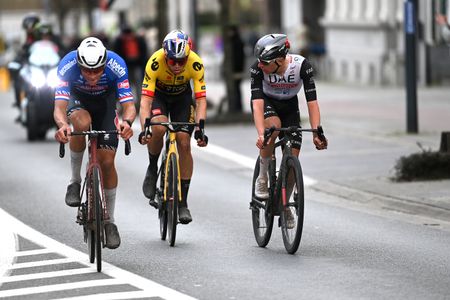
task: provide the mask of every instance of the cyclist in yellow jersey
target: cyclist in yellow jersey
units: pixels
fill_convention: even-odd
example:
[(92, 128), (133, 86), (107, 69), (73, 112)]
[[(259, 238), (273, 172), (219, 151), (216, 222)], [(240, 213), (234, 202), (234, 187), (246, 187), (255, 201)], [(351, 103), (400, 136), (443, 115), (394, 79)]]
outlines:
[[(204, 69), (202, 61), (198, 55), (192, 51), (189, 37), (183, 31), (173, 30), (165, 37), (162, 48), (154, 53), (147, 62), (142, 88), (142, 93), (140, 105), (140, 118), (142, 129), (139, 139), (140, 144), (147, 144), (149, 155), (149, 163), (143, 184), (143, 193), (149, 200), (150, 205), (157, 207), (155, 200), (157, 173), (157, 162), (163, 146), (163, 140), (166, 128), (162, 126), (152, 126), (152, 136), (145, 136), (144, 131), (145, 118), (150, 117), (153, 122), (163, 122), (168, 121), (168, 116), (172, 122), (198, 122), (206, 119), (206, 88), (204, 80)], [(190, 138), (194, 128), (185, 126), (177, 135), (177, 142), (180, 164), (182, 201), (179, 210), (179, 221), (183, 224), (189, 224), (193, 219), (187, 206), (187, 196), (193, 169), (193, 162), (190, 145)], [(206, 135), (202, 140), (199, 128), (195, 128), (195, 137), (198, 146), (203, 147), (207, 145), (208, 140)], [(195, 103), (192, 97), (191, 80), (193, 81)]]

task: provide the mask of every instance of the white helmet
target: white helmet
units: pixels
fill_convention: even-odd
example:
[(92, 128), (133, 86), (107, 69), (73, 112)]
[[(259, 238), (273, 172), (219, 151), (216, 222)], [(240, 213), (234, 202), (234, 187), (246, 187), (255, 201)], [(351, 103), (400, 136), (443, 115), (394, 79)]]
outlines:
[(85, 68), (92, 69), (98, 68), (104, 66), (106, 63), (107, 53), (106, 49), (103, 44), (98, 38), (92, 37), (88, 37), (83, 40), (77, 50), (77, 62), (80, 66)]

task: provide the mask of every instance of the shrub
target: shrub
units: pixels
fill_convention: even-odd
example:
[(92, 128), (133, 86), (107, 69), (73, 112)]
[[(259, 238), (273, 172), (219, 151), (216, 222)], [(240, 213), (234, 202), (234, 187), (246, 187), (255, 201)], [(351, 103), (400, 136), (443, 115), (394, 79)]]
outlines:
[(446, 179), (450, 178), (450, 153), (440, 152), (436, 152), (428, 150), (423, 150), (422, 152), (400, 157), (396, 163), (394, 168), (395, 170), (394, 181), (403, 181), (426, 180)]

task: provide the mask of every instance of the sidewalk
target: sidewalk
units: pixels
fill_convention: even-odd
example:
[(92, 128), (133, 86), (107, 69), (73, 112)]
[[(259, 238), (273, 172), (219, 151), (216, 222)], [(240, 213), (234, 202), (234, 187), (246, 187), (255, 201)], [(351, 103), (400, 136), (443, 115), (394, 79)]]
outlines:
[[(421, 151), (417, 143), (421, 144), (424, 149), (431, 149), (435, 151), (439, 150), (441, 131), (450, 131), (450, 87), (418, 88), (418, 134), (407, 134), (406, 129), (406, 93), (404, 88), (392, 87), (373, 87), (345, 86), (322, 82), (316, 82), (324, 129), (329, 132), (347, 133), (354, 136), (369, 138), (375, 142), (386, 143), (403, 146), (407, 151), (403, 155)], [(406, 182), (399, 183), (391, 181), (388, 177), (389, 170), (385, 170), (381, 173), (362, 178), (340, 176), (311, 187), (316, 190), (361, 203), (369, 203), (388, 209), (415, 215), (430, 217), (437, 220), (450, 221), (450, 180)], [(244, 81), (242, 87), (244, 114), (219, 119), (220, 123), (253, 122), (250, 112), (250, 81)], [(207, 83), (209, 101), (217, 105), (226, 92), (223, 84), (214, 82)], [(301, 118), (307, 116), (303, 91), (299, 91)], [(211, 110), (209, 116), (214, 115), (215, 111)]]

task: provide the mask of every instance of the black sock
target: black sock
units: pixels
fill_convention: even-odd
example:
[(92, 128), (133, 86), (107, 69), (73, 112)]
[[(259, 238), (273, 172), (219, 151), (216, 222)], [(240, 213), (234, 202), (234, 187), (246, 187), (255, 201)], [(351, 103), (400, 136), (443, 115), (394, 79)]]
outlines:
[(191, 179), (181, 179), (181, 188), (182, 200), (180, 204), (180, 207), (187, 207), (187, 197), (190, 184)]
[(149, 164), (152, 170), (153, 171), (157, 170), (158, 165), (158, 161), (160, 154), (161, 153), (159, 153), (155, 155), (151, 154), (150, 152), (149, 155)]

